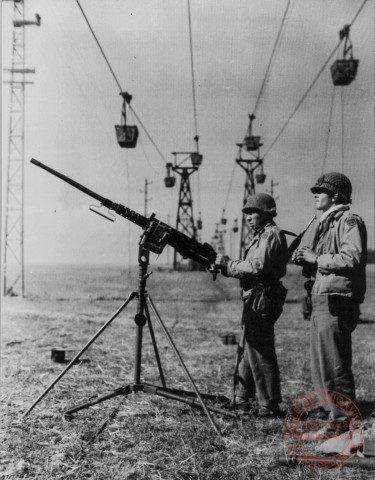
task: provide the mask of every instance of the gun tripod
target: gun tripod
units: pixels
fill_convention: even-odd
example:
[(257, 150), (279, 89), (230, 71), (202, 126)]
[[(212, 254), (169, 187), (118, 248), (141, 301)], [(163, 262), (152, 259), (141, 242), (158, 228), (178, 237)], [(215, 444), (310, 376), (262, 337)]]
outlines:
[[(124, 385), (105, 395), (95, 397), (86, 402), (74, 406), (63, 412), (66, 416), (117, 396), (140, 392), (152, 394), (187, 404), (193, 407), (203, 409), (216, 433), (221, 434), (212, 417), (210, 411), (237, 418), (236, 414), (227, 410), (206, 404), (202, 399), (213, 400), (219, 400), (223, 398), (218, 395), (200, 394), (182, 358), (146, 289), (146, 283), (149, 276), (148, 270), (149, 260), (149, 251), (140, 245), (138, 255), (139, 273), (138, 290), (131, 293), (124, 303), (118, 310), (101, 328), (72, 360), (58, 377), (53, 381), (28, 410), (22, 416), (26, 417), (68, 371), (80, 357), (100, 335), (125, 308), (133, 299), (137, 298), (137, 312), (134, 319), (136, 326), (134, 380), (132, 384)], [(167, 388), (150, 316), (149, 306), (153, 312), (177, 358), (193, 391), (189, 391)], [(143, 329), (147, 324), (152, 342), (160, 378), (161, 386), (152, 385), (141, 381), (142, 348)]]

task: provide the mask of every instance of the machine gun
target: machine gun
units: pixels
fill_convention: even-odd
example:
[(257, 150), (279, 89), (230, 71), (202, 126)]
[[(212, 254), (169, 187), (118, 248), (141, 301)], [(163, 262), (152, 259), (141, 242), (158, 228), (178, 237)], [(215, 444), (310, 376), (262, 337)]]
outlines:
[[(140, 245), (152, 252), (160, 255), (167, 244), (172, 247), (184, 258), (188, 258), (198, 263), (208, 269), (215, 263), (215, 259), (217, 254), (211, 245), (207, 243), (200, 243), (175, 229), (169, 225), (158, 220), (153, 213), (149, 218), (138, 213), (123, 205), (115, 203), (110, 200), (103, 197), (84, 186), (33, 158), (30, 162), (52, 174), (100, 202), (103, 206), (128, 220), (142, 228), (144, 232), (141, 237)], [(211, 269), (214, 281), (217, 273), (214, 269)]]

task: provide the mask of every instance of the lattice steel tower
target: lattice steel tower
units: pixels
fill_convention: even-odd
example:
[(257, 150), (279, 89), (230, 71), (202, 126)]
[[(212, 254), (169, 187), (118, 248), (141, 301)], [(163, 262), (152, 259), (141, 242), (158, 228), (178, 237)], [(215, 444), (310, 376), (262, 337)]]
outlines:
[[(260, 136), (252, 136), (252, 123), (256, 116), (252, 114), (253, 115), (249, 115), (249, 124), (247, 132), (242, 143), (238, 143), (239, 151), (235, 162), (245, 171), (246, 176), (243, 201), (243, 205), (245, 205), (249, 197), (255, 193), (255, 182), (260, 184), (264, 183), (266, 176), (263, 170), (263, 159), (260, 158), (260, 148), (262, 145), (260, 142)], [(240, 242), (240, 258), (242, 258), (243, 250), (248, 242), (251, 232), (244, 215), (242, 215)], [(246, 159), (242, 158), (242, 151), (245, 151), (249, 153), (251, 157)], [(259, 173), (255, 174), (256, 169), (259, 169)]]
[(26, 80), (26, 74), (35, 73), (35, 69), (25, 68), (25, 25), (41, 25), (41, 17), (36, 13), (35, 20), (29, 21), (25, 20), (24, 0), (13, 0), (13, 29), (12, 62), (11, 67), (3, 70), (10, 72), (11, 78), (3, 83), (9, 83), (11, 88), (10, 103), (9, 138), (8, 148), (7, 181), (5, 208), (3, 283), (4, 295), (24, 295), (25, 288), (24, 273), (24, 152), (25, 116), (25, 84), (33, 83)]
[[(193, 212), (193, 203), (190, 182), (190, 176), (199, 169), (203, 159), (203, 156), (199, 153), (197, 148), (197, 152), (171, 152), (174, 156), (174, 164), (171, 163), (167, 164), (167, 176), (165, 179), (165, 185), (172, 188), (175, 184), (175, 177), (170, 175), (171, 170), (181, 176), (179, 192), (179, 197), (176, 221), (176, 229), (181, 232), (192, 238), (197, 239), (197, 230), (202, 228), (202, 222), (199, 218), (197, 227), (195, 224)], [(173, 267), (175, 271), (179, 264), (177, 251), (175, 249), (174, 254)], [(182, 162), (190, 158), (192, 166), (182, 166)], [(178, 159), (182, 155), (186, 158), (179, 163), (178, 164)]]

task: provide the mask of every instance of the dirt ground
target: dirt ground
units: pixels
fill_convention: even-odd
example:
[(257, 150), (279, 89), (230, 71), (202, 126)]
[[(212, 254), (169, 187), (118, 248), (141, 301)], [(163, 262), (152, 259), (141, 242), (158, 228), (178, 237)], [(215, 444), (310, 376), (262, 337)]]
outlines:
[[(277, 464), (275, 455), (284, 453), (283, 418), (239, 420), (213, 414), (214, 421), (222, 433), (222, 439), (217, 435), (204, 414), (181, 403), (142, 393), (116, 397), (66, 418), (61, 412), (97, 394), (105, 394), (132, 382), (135, 362), (135, 315), (137, 303), (135, 299), (111, 324), (28, 416), (23, 419), (22, 415), (66, 366), (51, 360), (51, 348), (67, 348), (67, 359), (72, 358), (137, 288), (137, 268), (128, 271), (115, 267), (58, 267), (29, 267), (26, 272), (26, 298), (4, 298), (2, 304), (2, 441), (0, 467), (0, 479), (219, 479), (327, 478), (348, 479), (373, 478), (373, 472), (348, 467), (328, 472), (311, 470), (300, 466), (289, 468)], [(234, 279), (219, 278), (214, 283), (206, 272), (173, 272), (169, 267), (150, 267), (153, 272), (148, 281), (147, 290), (200, 391), (231, 397), (236, 346), (222, 344), (222, 334), (233, 333), (239, 338), (241, 306), (238, 284)], [(276, 325), (276, 346), (281, 373), (284, 414), (298, 397), (312, 390), (309, 368), (309, 322), (303, 320), (300, 300), (304, 294), (303, 280), (297, 267), (290, 266), (284, 282), (289, 291), (283, 314)], [(353, 335), (353, 368), (357, 389), (357, 403), (368, 426), (375, 422), (375, 351), (374, 347), (375, 309), (374, 265), (368, 268), (368, 295), (361, 309), (361, 321)], [(192, 389), (159, 325), (152, 319), (167, 387)], [(148, 330), (144, 328), (142, 355), (142, 380), (159, 385), (159, 374)]]

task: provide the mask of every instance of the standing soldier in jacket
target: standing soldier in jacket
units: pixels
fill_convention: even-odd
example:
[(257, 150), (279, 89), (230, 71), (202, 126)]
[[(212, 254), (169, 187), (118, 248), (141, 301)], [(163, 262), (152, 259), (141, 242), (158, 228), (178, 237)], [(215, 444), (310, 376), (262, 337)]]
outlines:
[[(362, 218), (350, 211), (352, 188), (350, 180), (341, 173), (325, 173), (311, 189), (314, 197), (316, 207), (322, 214), (311, 247), (300, 247), (294, 254), (292, 258), (295, 263), (303, 266), (305, 276), (313, 276), (315, 280), (312, 290), (311, 343), (311, 362), (312, 378), (315, 390), (331, 390), (343, 394), (355, 402), (355, 386), (351, 369), (352, 361), (352, 351), (351, 334), (356, 327), (359, 317), (359, 305), (363, 302), (366, 288), (365, 272), (367, 257), (367, 239), (366, 228)], [(326, 404), (326, 411), (330, 419), (339, 421), (345, 418), (342, 411), (333, 405)], [(326, 427), (324, 433), (331, 433), (332, 427)]]
[(250, 409), (250, 401), (256, 398), (259, 405), (258, 415), (262, 417), (270, 417), (279, 414), (279, 404), (281, 400), (279, 369), (275, 350), (274, 331), (274, 324), (281, 314), (287, 291), (279, 280), (286, 274), (287, 252), (287, 244), (285, 236), (273, 220), (276, 215), (276, 205), (272, 196), (263, 193), (259, 193), (249, 197), (248, 201), (242, 211), (246, 214), (246, 220), (253, 231), (253, 237), (245, 250), (243, 260), (231, 260), (226, 256), (218, 255), (215, 263), (225, 276), (239, 279), (243, 301), (242, 330), (242, 336), (239, 346), (239, 362), (236, 369), (233, 407), (245, 411)]

